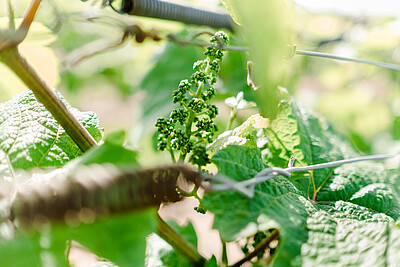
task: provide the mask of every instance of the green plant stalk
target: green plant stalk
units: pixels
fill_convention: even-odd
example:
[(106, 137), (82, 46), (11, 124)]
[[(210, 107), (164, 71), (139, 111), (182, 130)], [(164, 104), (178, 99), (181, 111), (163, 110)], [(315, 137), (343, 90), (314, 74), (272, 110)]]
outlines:
[[(190, 137), (192, 133), (192, 126), (194, 119), (196, 115), (191, 109), (189, 112), (189, 116), (188, 121), (185, 127), (186, 129), (186, 134), (190, 139)], [(203, 89), (205, 83), (201, 82), (203, 83), (200, 83), (194, 97), (198, 99), (201, 95), (203, 91), (202, 89)], [(183, 163), (186, 157), (187, 153), (188, 152), (182, 153), (182, 151), (179, 157), (179, 163)], [(207, 61), (207, 66), (205, 70), (206, 75), (209, 75), (210, 71), (209, 64)]]
[(170, 138), (168, 138), (168, 146), (167, 150), (169, 151), (171, 158), (172, 161), (175, 165), (176, 161), (175, 157), (174, 152), (170, 144)]
[(172, 149), (168, 149), (173, 163), (174, 163), (175, 165), (176, 161), (174, 153)]
[(14, 18), (15, 18), (14, 14), (14, 10), (12, 4), (10, 0), (8, 0), (7, 3), (8, 7), (9, 23), (9, 28), (11, 31), (15, 31), (15, 23)]
[[(189, 116), (188, 121), (185, 127), (186, 129), (186, 134), (190, 139), (191, 134), (192, 134), (191, 130), (193, 122), (195, 117), (195, 113), (191, 110), (189, 112)], [(182, 151), (179, 157), (179, 163), (183, 163), (185, 160), (187, 153), (188, 152), (183, 153)]]
[(263, 251), (269, 246), (271, 242), (279, 238), (279, 231), (275, 229), (275, 230), (272, 231), (269, 236), (262, 240), (260, 244), (258, 244), (252, 252), (247, 254), (240, 260), (231, 266), (234, 267), (238, 267), (242, 265), (248, 261), (255, 257)]
[(234, 107), (233, 107), (230, 114), (230, 118), (228, 122), (227, 129), (227, 130), (231, 130), (233, 123), (236, 118), (237, 109)]
[(228, 261), (227, 250), (227, 246), (226, 241), (222, 240), (222, 239), (221, 237), (222, 247), (222, 256), (221, 265), (224, 266), (228, 266)]
[(180, 235), (174, 230), (157, 214), (157, 234), (166, 241), (177, 251), (194, 265), (197, 266), (205, 266), (206, 259), (200, 255), (195, 247)]
[(65, 257), (66, 261), (69, 262), (69, 258), (72, 246), (72, 240), (70, 239), (69, 238), (66, 242), (67, 250), (66, 248)]
[(187, 197), (195, 197), (200, 203), (201, 199), (198, 195), (197, 192), (199, 188), (198, 184), (197, 186), (196, 184), (193, 189), (191, 190), (193, 191), (187, 192), (183, 190), (178, 187), (176, 187), (177, 192), (182, 196)]
[(60, 99), (19, 52), (17, 48), (13, 46), (0, 51), (0, 60), (6, 65), (24, 82), (27, 87), (31, 89), (35, 96), (46, 108), (60, 124), (79, 147), (84, 152), (97, 145), (96, 141), (94, 139), (90, 134), (68, 109), (64, 103)]

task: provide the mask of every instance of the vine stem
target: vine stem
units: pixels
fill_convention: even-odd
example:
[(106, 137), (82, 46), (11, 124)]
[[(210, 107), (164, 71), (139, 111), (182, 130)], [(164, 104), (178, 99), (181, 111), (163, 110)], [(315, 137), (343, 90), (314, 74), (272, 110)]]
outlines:
[(14, 34), (2, 40), (0, 38), (0, 51), (10, 47), (15, 47), (24, 40), (27, 34), (36, 14), (42, 0), (32, 0), (25, 14), (22, 22), (17, 31), (14, 31), (15, 24), (13, 20), (14, 18), (13, 10), (10, 1), (9, 4), (9, 8), (10, 24), (11, 28), (8, 30), (12, 30)]
[(221, 237), (222, 247), (222, 253), (221, 266), (228, 266), (228, 261), (227, 250), (227, 246), (226, 241), (224, 241)]
[(227, 128), (227, 130), (231, 130), (233, 123), (236, 117), (237, 109), (234, 107), (233, 107), (230, 113), (230, 117), (228, 123), (226, 130)]
[(15, 41), (19, 42), (18, 43), (23, 41), (27, 35), (31, 25), (32, 24), (35, 17), (37, 11), (42, 1), (43, 0), (33, 0), (27, 10), (25, 14), (22, 22), (15, 36), (17, 37)]
[(96, 141), (77, 119), (56, 94), (54, 90), (50, 88), (48, 84), (44, 81), (34, 69), (19, 52), (17, 46), (11, 46), (0, 51), (0, 60), (6, 65), (24, 82), (27, 87), (31, 89), (38, 101), (42, 103), (46, 108), (54, 117), (78, 146), (84, 152), (97, 145)]
[(171, 245), (175, 249), (180, 253), (187, 259), (196, 266), (204, 266), (206, 259), (198, 253), (197, 249), (190, 243), (180, 235), (173, 229), (157, 214), (157, 234)]
[[(190, 110), (188, 121), (186, 125), (186, 134), (190, 139), (190, 137), (192, 134), (192, 125), (195, 118), (197, 114), (192, 110)], [(194, 97), (196, 98), (200, 98), (200, 95), (201, 97), (203, 90), (204, 85), (205, 87), (206, 82), (200, 82), (197, 90)], [(182, 151), (179, 158), (179, 162), (182, 163), (183, 163), (186, 157), (187, 153), (188, 152), (182, 153)], [(210, 71), (210, 67), (208, 61), (207, 64), (205, 71), (206, 75), (209, 75)]]
[(275, 229), (275, 230), (272, 231), (269, 236), (264, 239), (260, 244), (258, 244), (252, 252), (247, 254), (240, 260), (231, 266), (232, 267), (238, 267), (242, 265), (246, 262), (249, 261), (256, 256), (266, 249), (270, 244), (272, 241), (276, 240), (279, 236), (279, 231)]
[(176, 162), (175, 156), (173, 151), (171, 147), (169, 147), (168, 150), (170, 154), (172, 162), (175, 164)]

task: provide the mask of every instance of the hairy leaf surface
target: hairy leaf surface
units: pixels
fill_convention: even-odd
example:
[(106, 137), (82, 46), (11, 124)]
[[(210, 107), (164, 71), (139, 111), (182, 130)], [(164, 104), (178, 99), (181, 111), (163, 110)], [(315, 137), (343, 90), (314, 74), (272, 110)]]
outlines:
[[(298, 174), (294, 173), (290, 179), (280, 176), (255, 186), (255, 196), (249, 199), (233, 191), (209, 193), (205, 195), (203, 205), (215, 214), (214, 227), (219, 230), (223, 239), (230, 241), (253, 235), (259, 231), (265, 231), (271, 228), (277, 228), (280, 233), (279, 246), (274, 259), (275, 266), (314, 266), (319, 264), (326, 265), (354, 266), (365, 265), (383, 266), (400, 264), (400, 246), (394, 238), (399, 236), (399, 229), (395, 222), (400, 216), (399, 170), (386, 170), (381, 162), (363, 162)], [(264, 168), (265, 164), (286, 168), (290, 156), (295, 156), (297, 165), (303, 166), (347, 158), (357, 155), (348, 143), (333, 131), (331, 127), (316, 116), (295, 102), (285, 102), (281, 104), (277, 118), (266, 131), (270, 140), (268, 146), (270, 153), (266, 163), (262, 158), (259, 149), (240, 146), (230, 146), (217, 152), (213, 160), (221, 173), (235, 180), (249, 179)]]
[[(304, 233), (305, 223), (307, 216), (311, 213), (316, 210), (313, 206), (291, 182), (281, 176), (261, 184), (255, 186), (255, 196), (250, 199), (232, 191), (217, 193), (212, 193), (205, 196), (203, 201), (206, 208), (215, 214), (215, 218), (214, 227), (218, 229), (223, 239), (229, 241), (253, 235), (259, 231), (265, 231), (271, 228), (278, 228), (281, 234), (282, 243), (279, 253), (283, 265), (291, 263), (289, 261), (300, 253), (301, 239)], [(218, 167), (221, 173), (236, 180), (243, 180), (251, 178), (266, 166), (263, 161), (259, 150), (245, 147), (235, 146), (229, 146), (225, 149), (221, 150), (214, 156), (213, 161)]]
[[(25, 91), (9, 101), (4, 103), (0, 103), (0, 175), (11, 175), (18, 169), (29, 170), (35, 168), (60, 167), (70, 160), (81, 154), (79, 147), (73, 141), (59, 124), (46, 109), (42, 104), (38, 102), (31, 91)], [(81, 112), (65, 103), (71, 111), (98, 142), (101, 138), (102, 132), (99, 128), (99, 121), (97, 115), (92, 112)]]
[[(269, 140), (268, 147), (272, 154), (271, 158), (267, 160), (276, 166), (286, 168), (290, 158), (292, 156), (296, 159), (295, 166), (305, 166), (339, 160), (346, 158), (357, 156), (349, 144), (343, 140), (340, 136), (336, 135), (326, 122), (322, 121), (314, 114), (301, 105), (293, 101), (294, 102), (283, 102), (280, 104), (278, 116), (272, 123), (270, 127), (266, 129), (266, 133)], [(320, 190), (332, 173), (333, 168), (325, 168), (304, 173), (294, 173), (291, 179), (297, 182), (295, 184), (311, 198)]]

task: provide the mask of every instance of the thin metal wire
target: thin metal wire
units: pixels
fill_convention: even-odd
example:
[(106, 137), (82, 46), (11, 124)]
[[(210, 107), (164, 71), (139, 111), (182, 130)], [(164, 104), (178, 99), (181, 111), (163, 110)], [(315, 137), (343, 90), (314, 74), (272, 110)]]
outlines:
[(393, 70), (400, 71), (400, 65), (389, 63), (384, 62), (374, 61), (363, 59), (353, 58), (334, 55), (326, 53), (317, 52), (300, 50), (296, 50), (296, 54), (310, 56), (326, 58), (344, 61), (354, 62), (367, 64)]
[[(296, 50), (294, 55), (301, 55), (317, 57), (326, 58), (342, 61), (352, 62), (366, 64), (384, 68), (393, 70), (400, 71), (400, 65), (392, 63), (383, 62), (364, 59), (354, 58), (335, 55), (326, 53), (310, 51), (300, 50)], [(215, 47), (223, 50), (239, 52), (248, 51), (248, 48), (243, 46), (223, 46), (212, 44), (207, 43), (202, 41), (194, 40), (183, 40), (178, 38), (171, 34), (167, 36), (168, 40), (184, 45), (192, 45), (206, 47)]]
[[(254, 195), (254, 189), (256, 184), (259, 184), (276, 177), (280, 175), (290, 178), (292, 173), (296, 172), (313, 170), (326, 168), (335, 167), (343, 165), (362, 161), (377, 160), (388, 159), (394, 157), (399, 154), (393, 154), (373, 155), (341, 160), (318, 164), (306, 166), (298, 167), (293, 167), (294, 162), (294, 158), (289, 159), (289, 168), (281, 168), (277, 167), (269, 168), (263, 170), (250, 179), (238, 182), (237, 182), (222, 175), (210, 176), (212, 175), (204, 175), (204, 178), (212, 181), (212, 185), (208, 187), (209, 190), (216, 191), (223, 191), (234, 190), (238, 192), (247, 197), (252, 198)], [(215, 182), (221, 183), (216, 185)]]

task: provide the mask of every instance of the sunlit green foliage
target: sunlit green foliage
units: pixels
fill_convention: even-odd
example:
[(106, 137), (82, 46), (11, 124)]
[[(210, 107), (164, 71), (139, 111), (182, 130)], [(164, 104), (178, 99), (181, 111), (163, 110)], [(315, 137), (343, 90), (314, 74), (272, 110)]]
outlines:
[[(185, 196), (196, 197), (197, 216), (214, 216), (214, 227), (222, 238), (210, 241), (222, 246), (227, 242), (238, 243), (246, 257), (275, 231), (279, 237), (245, 262), (257, 266), (314, 266), (349, 265), (398, 266), (400, 262), (400, 198), (398, 161), (359, 163), (304, 172), (294, 172), (291, 177), (279, 176), (255, 186), (255, 196), (249, 199), (233, 189), (223, 192), (206, 191), (202, 200), (197, 193), (198, 185), (186, 192), (175, 184), (180, 172), (168, 171), (166, 176), (157, 175), (157, 167), (169, 163), (171, 154), (176, 162), (186, 162), (192, 166), (237, 182), (250, 179), (265, 168), (276, 167), (286, 168), (290, 159), (295, 158), (294, 166), (305, 166), (360, 156), (364, 153), (385, 153), (399, 149), (400, 129), (400, 101), (398, 73), (371, 66), (295, 55), (295, 50), (312, 50), (388, 62), (399, 62), (399, 18), (357, 17), (310, 13), (290, 1), (220, 0), (239, 25), (228, 37), (220, 32), (210, 40), (215, 45), (225, 45), (226, 51), (211, 47), (197, 47), (189, 43), (205, 42), (216, 30), (117, 14), (108, 8), (82, 13), (91, 6), (87, 2), (44, 1), (26, 40), (18, 48), (49, 85), (55, 88), (65, 104), (100, 144), (83, 154), (54, 118), (24, 85), (4, 65), (0, 66), (0, 266), (69, 266), (75, 248), (84, 248), (97, 258), (93, 266), (188, 266), (192, 264), (171, 240), (160, 240), (156, 219), (157, 199), (174, 202)], [(210, 238), (195, 225), (200, 223), (194, 220), (183, 227), (169, 221), (171, 228), (196, 249), (201, 249), (198, 240)], [(160, 36), (161, 42), (136, 43), (133, 36), (122, 39), (128, 26), (136, 26)], [(219, 255), (214, 251), (208, 252), (205, 266), (217, 266), (234, 264), (229, 248), (228, 255)], [(30, 1), (13, 1), (16, 18), (21, 17)], [(74, 197), (50, 212), (46, 209), (71, 192)], [(10, 26), (5, 9), (0, 7), (0, 29)], [(149, 176), (143, 175), (132, 180), (127, 172), (149, 171)], [(153, 145), (170, 153), (157, 153), (149, 141), (157, 129)], [(92, 204), (79, 210), (63, 210), (83, 203)], [(233, 47), (249, 48), (241, 52), (228, 50)], [(246, 85), (246, 77), (254, 83), (256, 88)], [(124, 179), (113, 180), (113, 174), (121, 175)], [(51, 217), (59, 211), (63, 218)], [(165, 41), (173, 35), (176, 41)], [(246, 69), (249, 59), (251, 71)], [(44, 214), (32, 207), (40, 207)]]

